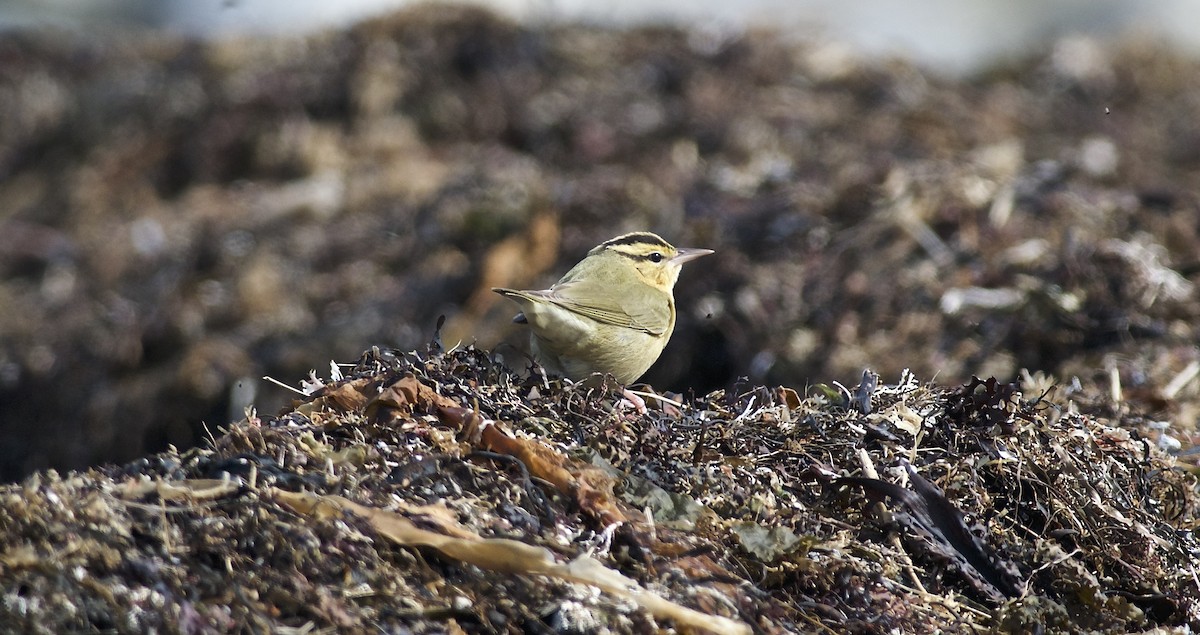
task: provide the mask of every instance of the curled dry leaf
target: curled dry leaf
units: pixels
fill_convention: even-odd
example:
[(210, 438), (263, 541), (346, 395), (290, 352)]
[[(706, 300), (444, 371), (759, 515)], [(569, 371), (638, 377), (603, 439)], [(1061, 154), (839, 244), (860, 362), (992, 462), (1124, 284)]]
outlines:
[(628, 518), (615, 503), (613, 495), (615, 480), (599, 469), (572, 461), (558, 452), (535, 440), (518, 439), (508, 435), (497, 425), (483, 425), (478, 414), (468, 409), (457, 407), (443, 407), (438, 410), (441, 420), (459, 426), (463, 429), (479, 430), (481, 449), (509, 455), (521, 461), (529, 471), (531, 475), (551, 483), (559, 492), (575, 498), (581, 510), (595, 518), (601, 527), (617, 523), (628, 522)]
[[(400, 545), (430, 547), (451, 558), (493, 571), (529, 575), (543, 575), (598, 587), (607, 593), (631, 600), (657, 617), (674, 620), (678, 625), (714, 633), (734, 635), (748, 634), (752, 631), (747, 624), (719, 616), (705, 614), (671, 602), (644, 588), (635, 581), (584, 555), (566, 564), (558, 563), (550, 550), (514, 540), (498, 538), (483, 538), (459, 526), (453, 526), (453, 536), (422, 529), (401, 514), (358, 504), (343, 497), (290, 492), (279, 490), (273, 493), (276, 500), (299, 513), (325, 519), (335, 518), (345, 510), (365, 518), (379, 533)], [(451, 529), (449, 523), (442, 523), (444, 528)]]
[(196, 501), (203, 501), (226, 497), (238, 491), (240, 486), (236, 481), (220, 479), (188, 479), (176, 481), (150, 480), (131, 481), (118, 489), (120, 497), (127, 500), (140, 500), (154, 494), (163, 501), (185, 500)]

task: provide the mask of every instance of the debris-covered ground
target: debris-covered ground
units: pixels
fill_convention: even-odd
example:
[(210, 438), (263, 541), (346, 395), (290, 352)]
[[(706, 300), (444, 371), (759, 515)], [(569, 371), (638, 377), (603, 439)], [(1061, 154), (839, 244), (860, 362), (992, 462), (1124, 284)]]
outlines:
[(371, 344), (409, 349), (429, 339), (438, 315), (447, 315), (446, 340), (495, 348), (513, 311), (490, 287), (536, 287), (553, 281), (592, 246), (624, 230), (655, 230), (677, 244), (718, 250), (685, 272), (678, 289), (681, 324), (648, 381), (660, 389), (711, 391), (746, 377), (754, 384), (854, 383), (867, 366), (894, 380), (903, 369), (950, 386), (976, 375), (1011, 380), (1024, 368), (1107, 393), (1115, 377), (1155, 442), (1191, 448), (1200, 411), (1199, 300), (1193, 286), (1200, 269), (1200, 63), (1147, 40), (1104, 44), (1074, 37), (971, 77), (951, 80), (900, 61), (857, 59), (838, 46), (776, 33), (514, 24), (476, 9), (422, 8), (310, 38), (192, 42), (163, 35), (6, 33), (0, 39), (0, 475), (10, 481), (41, 467), (78, 468), (198, 443), (205, 430), (239, 417), (246, 399), (273, 413), (287, 398), (258, 378), (301, 376), (324, 359), (352, 359)]
[[(897, 60), (857, 60), (838, 47), (772, 33), (515, 25), (480, 10), (426, 7), (311, 38), (200, 43), (163, 37), (5, 33), (0, 43), (0, 478), (17, 481), (0, 489), (0, 626), (27, 632), (644, 632), (667, 626), (683, 632), (1130, 632), (1200, 628), (1196, 466), (1200, 396), (1200, 117), (1200, 63), (1145, 40), (1109, 45), (1073, 38), (970, 78), (946, 79)], [(676, 244), (717, 250), (682, 274), (676, 335), (646, 381), (664, 393), (641, 414), (604, 385), (565, 385), (526, 373), (526, 358), (505, 329), (513, 309), (487, 289), (547, 285), (597, 242), (626, 230), (656, 230)], [(300, 378), (321, 359), (349, 359), (374, 342), (423, 353), (371, 352), (289, 407), (257, 377)]]
[(855, 387), (823, 386), (811, 397), (782, 386), (647, 398), (651, 409), (641, 414), (605, 387), (521, 379), (474, 348), (445, 354), (370, 352), (333, 382), (308, 382), (309, 395), (276, 416), (248, 415), (199, 449), (151, 456), (126, 466), (71, 474), (39, 473), (0, 492), (0, 624), (19, 632), (347, 632), (651, 632), (658, 628), (722, 633), (1139, 632), (1163, 627), (1200, 628), (1196, 528), (1196, 478), (1134, 432), (1124, 415), (1103, 414), (1104, 399), (1068, 388), (1024, 387), (984, 379), (953, 388), (936, 388), (909, 374), (884, 382), (869, 374)]

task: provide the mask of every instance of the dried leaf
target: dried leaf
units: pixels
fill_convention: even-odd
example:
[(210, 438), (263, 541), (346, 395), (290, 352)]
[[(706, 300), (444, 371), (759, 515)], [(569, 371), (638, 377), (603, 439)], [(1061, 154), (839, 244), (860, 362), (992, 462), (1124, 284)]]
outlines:
[(359, 379), (339, 384), (329, 388), (324, 393), (318, 393), (318, 400), (324, 407), (343, 412), (359, 412), (367, 403), (375, 381), (368, 379)]
[(893, 427), (909, 434), (914, 437), (920, 432), (923, 424), (923, 418), (904, 402), (900, 401), (883, 411), (869, 415), (868, 420), (874, 423), (888, 423)]
[(324, 496), (275, 490), (275, 499), (300, 513), (322, 518), (333, 517), (345, 510), (365, 518), (380, 533), (400, 545), (430, 547), (449, 557), (489, 570), (528, 575), (544, 575), (595, 586), (610, 594), (631, 599), (656, 617), (674, 620), (679, 625), (717, 633), (739, 635), (752, 632), (748, 625), (724, 617), (705, 614), (673, 603), (642, 587), (636, 582), (586, 556), (582, 556), (565, 565), (557, 563), (551, 551), (514, 540), (498, 538), (483, 538), (460, 526), (455, 527), (453, 536), (422, 529), (401, 514), (359, 504), (339, 496)]
[(367, 403), (363, 413), (370, 419), (376, 421), (384, 421), (395, 418), (395, 414), (410, 415), (418, 408), (428, 410), (437, 407), (457, 407), (456, 403), (423, 384), (410, 374), (388, 386)]
[(790, 409), (793, 410), (799, 409), (801, 405), (801, 400), (798, 393), (794, 389), (786, 387), (779, 387), (777, 390), (777, 398)]
[(240, 484), (235, 481), (219, 479), (188, 479), (173, 481), (151, 480), (138, 480), (127, 483), (118, 492), (121, 498), (128, 500), (141, 500), (154, 493), (163, 501), (178, 500), (205, 501), (232, 495), (238, 491)]
[(572, 461), (557, 451), (535, 440), (513, 438), (496, 422), (482, 419), (476, 412), (458, 407), (438, 407), (440, 421), (451, 425), (460, 426), (466, 436), (477, 437), (478, 448), (511, 456), (521, 461), (531, 475), (551, 483), (560, 493), (574, 498), (581, 509), (603, 526), (630, 521), (617, 505), (613, 493), (616, 480), (601, 470)]

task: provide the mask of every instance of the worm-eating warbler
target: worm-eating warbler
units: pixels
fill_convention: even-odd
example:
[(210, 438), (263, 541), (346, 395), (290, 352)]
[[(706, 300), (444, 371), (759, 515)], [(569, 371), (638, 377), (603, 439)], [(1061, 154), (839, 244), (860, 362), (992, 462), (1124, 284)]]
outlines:
[(676, 312), (673, 291), (683, 263), (714, 252), (708, 249), (676, 248), (654, 233), (636, 232), (618, 236), (599, 244), (548, 290), (518, 290), (498, 288), (492, 290), (518, 303), (522, 309), (512, 321), (530, 325), (532, 355), (547, 372), (577, 380), (594, 373), (609, 373), (620, 383), (627, 384), (639, 378), (659, 357), (675, 328)]

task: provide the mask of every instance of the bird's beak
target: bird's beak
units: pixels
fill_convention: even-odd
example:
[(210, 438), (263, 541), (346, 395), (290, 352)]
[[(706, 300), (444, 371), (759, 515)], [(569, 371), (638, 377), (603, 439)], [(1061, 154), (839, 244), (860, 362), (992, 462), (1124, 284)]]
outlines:
[(671, 262), (675, 264), (680, 265), (689, 261), (714, 253), (712, 249), (690, 248), (677, 248), (677, 255), (672, 258)]

